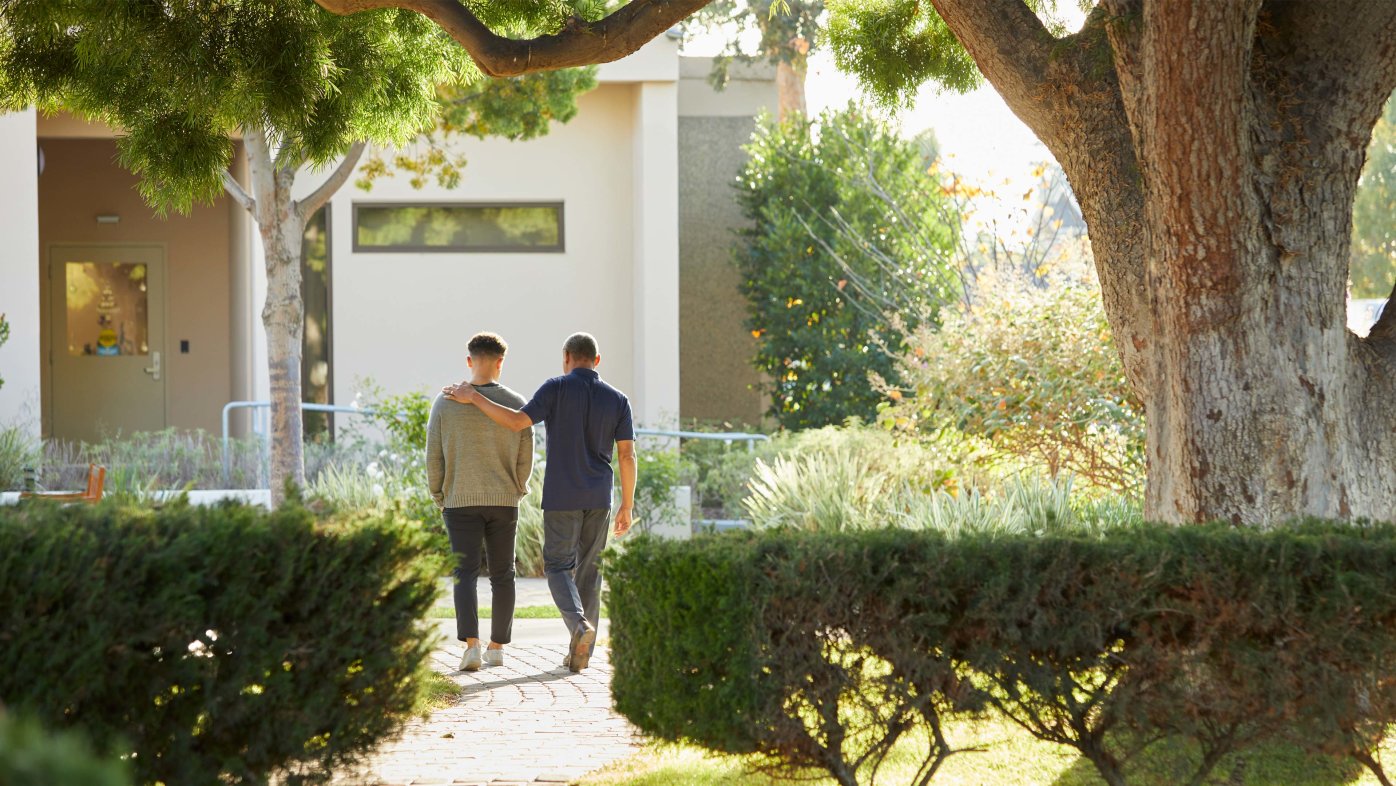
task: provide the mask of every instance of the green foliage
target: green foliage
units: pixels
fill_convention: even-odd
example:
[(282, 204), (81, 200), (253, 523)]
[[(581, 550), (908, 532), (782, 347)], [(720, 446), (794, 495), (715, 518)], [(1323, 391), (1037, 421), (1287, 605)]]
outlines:
[(935, 434), (947, 428), (984, 438), (997, 450), (1025, 464), (1043, 467), (1050, 476), (1068, 473), (1094, 488), (1130, 495), (1143, 495), (1145, 430), (1142, 404), (1127, 381), (1093, 280), (1045, 288), (984, 293), (969, 312), (946, 316), (939, 329), (921, 325), (911, 334), (898, 364), (904, 390), (893, 386), (887, 391), (893, 402), (880, 416), (884, 426)]
[(870, 372), (895, 379), (896, 367), (884, 348), (900, 344), (902, 330), (883, 315), (899, 311), (911, 326), (934, 320), (941, 305), (961, 297), (952, 256), (954, 229), (939, 222), (941, 187), (927, 171), (916, 144), (900, 138), (889, 125), (851, 106), (847, 110), (826, 112), (815, 122), (800, 118), (781, 124), (763, 120), (748, 147), (749, 161), (738, 180), (738, 199), (752, 226), (743, 231), (735, 255), (749, 307), (747, 325), (757, 339), (756, 367), (769, 377), (773, 416), (786, 428), (819, 427), (855, 417), (872, 420), (881, 396), (868, 382)]
[(822, 445), (807, 439), (799, 449), (783, 449), (772, 458), (757, 458), (743, 508), (756, 528), (787, 526), (818, 530), (911, 525), (906, 518), (912, 502), (936, 492), (955, 490), (960, 479), (958, 457), (927, 442), (901, 438), (871, 428), (822, 429), (827, 438)]
[[(974, 60), (954, 36), (931, 4), (914, 0), (830, 0), (827, 35), (839, 70), (857, 77), (864, 89), (885, 106), (910, 106), (924, 83), (931, 81), (948, 90), (966, 93), (982, 84), (982, 77)], [(1056, 0), (1024, 0), (1045, 22), (1055, 36), (1065, 32), (1060, 22), (1055, 19)], [(1080, 0), (1083, 8), (1094, 0)]]
[[(961, 438), (909, 439), (904, 435), (854, 422), (839, 426), (780, 432), (750, 449), (738, 442), (730, 446), (714, 441), (685, 440), (682, 447), (681, 479), (696, 490), (700, 510), (714, 518), (754, 517), (758, 527), (807, 521), (816, 529), (839, 527), (810, 514), (829, 497), (831, 510), (852, 504), (851, 500), (838, 500), (849, 489), (875, 485), (899, 489), (899, 494), (908, 499), (938, 491), (955, 492), (995, 481), (1002, 467), (992, 466), (994, 456), (975, 441)], [(839, 476), (852, 480), (849, 486), (828, 486), (829, 478)], [(861, 514), (873, 515), (871, 507), (853, 505)], [(889, 502), (887, 508), (904, 509)]]
[[(637, 531), (646, 532), (654, 527), (672, 523), (686, 512), (675, 509), (673, 488), (681, 484), (681, 464), (679, 451), (670, 450), (637, 450), (637, 482), (634, 501), (635, 505), (634, 515)], [(616, 470), (616, 479), (620, 475)]]
[(80, 726), (102, 750), (128, 754), (139, 783), (287, 782), (325, 782), (335, 770), (357, 761), (398, 729), (416, 704), (432, 637), (420, 621), (435, 600), (435, 576), (420, 568), (424, 544), (392, 517), (343, 517), (319, 522), (295, 503), (271, 513), (240, 505), (198, 508), (177, 504), (155, 510), (34, 504), (0, 511), (0, 641), (0, 693), (8, 704), (54, 727)]
[[(159, 431), (110, 435), (95, 443), (78, 443), (47, 439), (40, 445), (31, 442), (22, 431), (0, 430), (0, 467), (13, 466), (16, 473), (23, 466), (37, 466), (39, 487), (49, 490), (80, 489), (86, 481), (89, 463), (108, 467), (108, 488), (117, 483), (118, 475), (141, 487), (149, 485), (161, 489), (254, 489), (266, 487), (262, 440), (256, 438), (230, 439), (227, 448), (229, 456), (229, 474), (224, 480), (222, 462), (224, 446), (220, 438), (200, 430), (184, 431), (172, 428)], [(306, 442), (305, 451), (307, 477), (314, 480), (328, 470), (351, 464), (361, 466), (372, 458), (366, 447), (351, 440)], [(0, 468), (0, 490), (18, 489), (19, 475), (7, 485), (5, 469)]]
[(933, 78), (955, 92), (969, 92), (983, 82), (976, 64), (935, 11), (915, 0), (831, 0), (828, 35), (838, 69), (855, 77), (879, 102), (889, 106), (911, 106), (922, 83)]
[(943, 732), (946, 722), (996, 712), (1043, 741), (1072, 749), (1091, 763), (1108, 783), (1125, 785), (1159, 745), (1180, 759), (1172, 783), (1201, 783), (1224, 756), (1265, 742), (1290, 741), (1308, 751), (1380, 767), (1371, 754), (1396, 716), (1391, 666), (1396, 652), (1396, 597), (1386, 590), (1396, 559), (1396, 526), (1310, 522), (1264, 530), (1217, 525), (1182, 527), (1139, 524), (1095, 530), (1037, 523), (1037, 535), (959, 528), (948, 534), (891, 529), (838, 533), (773, 532), (701, 537), (684, 544), (639, 538), (608, 562), (616, 707), (643, 731), (660, 739), (692, 742), (723, 753), (757, 754), (767, 767), (795, 776), (822, 768), (843, 784), (872, 783), (878, 764), (900, 737), (921, 741), (923, 784), (957, 747)]
[(502, 79), (482, 79), (470, 82), (443, 85), (438, 89), (443, 111), (437, 125), (412, 145), (396, 149), (390, 165), (379, 148), (372, 150), (360, 165), (357, 185), (367, 191), (379, 179), (392, 176), (397, 171), (409, 173), (411, 186), (421, 189), (432, 175), (443, 188), (455, 188), (459, 183), (467, 159), (448, 145), (455, 135), (466, 134), (480, 138), (496, 136), (515, 141), (532, 139), (546, 134), (552, 122), (567, 123), (577, 112), (576, 97), (596, 87), (596, 66), (543, 72)]
[(384, 10), (336, 16), (309, 2), (267, 2), (260, 0), (197, 0), (193, 2), (117, 3), (93, 0), (53, 3), (46, 0), (16, 0), (5, 5), (0, 33), (0, 68), (5, 106), (13, 108), (35, 103), (46, 109), (64, 107), (128, 131), (117, 143), (123, 165), (142, 176), (141, 191), (153, 206), (187, 211), (195, 201), (209, 202), (222, 191), (221, 177), (234, 151), (228, 136), (243, 127), (263, 128), (282, 147), (278, 163), (328, 165), (357, 140), (399, 145), (432, 126), (439, 110), (436, 85), (479, 78), (467, 55), (429, 19), (409, 11)]
[(17, 718), (0, 713), (0, 782), (9, 786), (128, 786), (131, 782), (125, 764), (114, 761), (105, 761), (95, 757), (87, 742), (80, 734), (70, 731), (51, 735), (31, 718)]
[(1366, 162), (1358, 187), (1353, 207), (1353, 227), (1350, 274), (1352, 297), (1357, 298), (1384, 298), (1391, 294), (1396, 277), (1396, 217), (1396, 95), (1387, 102), (1382, 116), (1377, 123), (1367, 150)]
[[(700, 518), (734, 518), (740, 510), (741, 502), (747, 495), (747, 488), (757, 456), (756, 448), (770, 443), (758, 442), (755, 447), (743, 442), (726, 443), (722, 441), (702, 439), (682, 439), (680, 450), (680, 481), (692, 487), (696, 512)], [(750, 432), (755, 430), (726, 423), (705, 424), (696, 421), (682, 425), (685, 431), (727, 432), (735, 430)]]
[(0, 491), (22, 490), (25, 467), (37, 467), (40, 450), (26, 429), (11, 427), (0, 428)]
[[(730, 66), (734, 62), (749, 62), (760, 58), (772, 63), (783, 62), (803, 71), (810, 50), (819, 46), (823, 34), (822, 17), (826, 8), (822, 0), (716, 0), (681, 23), (686, 34), (695, 31), (717, 31), (727, 37), (724, 50), (714, 61), (714, 69), (710, 77), (715, 87), (722, 88), (728, 83)], [(746, 51), (741, 44), (755, 37), (757, 41), (757, 54)]]
[(408, 453), (425, 453), (427, 441), (427, 430), (433, 399), (424, 391), (387, 396), (377, 387), (369, 384), (364, 392), (367, 399), (366, 409), (371, 410), (370, 420), (385, 430), (389, 436), (392, 449)]

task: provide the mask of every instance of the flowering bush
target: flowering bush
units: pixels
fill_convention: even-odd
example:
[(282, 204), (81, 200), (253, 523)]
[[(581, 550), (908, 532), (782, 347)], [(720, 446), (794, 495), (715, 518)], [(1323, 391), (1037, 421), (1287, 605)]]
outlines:
[(984, 293), (967, 313), (944, 314), (941, 329), (925, 326), (912, 330), (899, 363), (902, 386), (882, 386), (891, 403), (880, 413), (883, 426), (935, 434), (948, 428), (987, 439), (996, 449), (1011, 457), (1043, 465), (1051, 476), (1066, 472), (1097, 488), (1133, 495), (1141, 491), (1144, 467), (1145, 424), (1142, 405), (1128, 383), (1110, 334), (1098, 291), (1092, 281), (1078, 281), (1049, 288)]

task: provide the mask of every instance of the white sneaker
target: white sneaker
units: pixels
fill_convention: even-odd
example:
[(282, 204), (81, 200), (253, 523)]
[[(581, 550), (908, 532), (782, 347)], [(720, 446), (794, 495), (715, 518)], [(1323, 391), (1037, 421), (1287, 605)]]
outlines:
[(486, 648), (483, 653), (483, 663), (487, 666), (504, 666), (504, 653), (503, 649)]
[(467, 648), (464, 654), (459, 667), (463, 671), (468, 671), (472, 672), (480, 669), (482, 661), (480, 646), (478, 644)]

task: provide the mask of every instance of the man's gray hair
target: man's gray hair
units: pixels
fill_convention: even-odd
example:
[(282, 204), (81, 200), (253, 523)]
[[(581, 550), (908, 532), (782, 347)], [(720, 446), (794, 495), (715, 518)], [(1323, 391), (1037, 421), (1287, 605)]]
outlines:
[(595, 361), (599, 354), (598, 346), (595, 338), (587, 333), (579, 332), (573, 334), (566, 339), (563, 350), (574, 359), (586, 361)]

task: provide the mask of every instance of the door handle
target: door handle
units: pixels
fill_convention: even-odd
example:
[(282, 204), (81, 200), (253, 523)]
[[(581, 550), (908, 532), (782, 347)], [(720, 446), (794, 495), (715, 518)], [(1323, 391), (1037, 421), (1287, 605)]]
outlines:
[(143, 369), (144, 372), (151, 375), (155, 381), (161, 380), (161, 354), (158, 350), (151, 353), (152, 359), (152, 366)]

